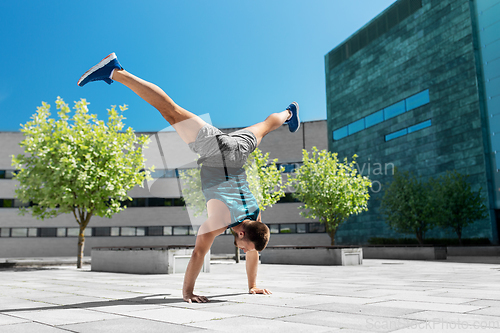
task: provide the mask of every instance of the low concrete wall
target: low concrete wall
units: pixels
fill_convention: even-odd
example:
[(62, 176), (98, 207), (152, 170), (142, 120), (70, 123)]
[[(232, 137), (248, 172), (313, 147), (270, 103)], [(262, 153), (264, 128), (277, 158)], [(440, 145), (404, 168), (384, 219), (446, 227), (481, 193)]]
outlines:
[(268, 246), (261, 254), (261, 264), (281, 264), (304, 265), (361, 265), (363, 258), (363, 252), (361, 248), (355, 247), (344, 247), (326, 246), (322, 247), (288, 246)]
[(447, 247), (447, 256), (486, 256), (484, 257), (491, 256), (500, 256), (500, 246), (451, 246)]
[[(114, 272), (144, 274), (163, 274), (184, 273), (194, 248), (194, 246), (169, 246), (159, 247), (102, 247), (92, 248), (91, 257), (91, 271)], [(202, 272), (210, 272), (210, 250), (205, 257)]]
[(370, 246), (366, 247), (363, 247), (363, 254), (365, 259), (387, 259), (410, 260), (444, 260), (447, 258), (446, 247), (422, 246)]

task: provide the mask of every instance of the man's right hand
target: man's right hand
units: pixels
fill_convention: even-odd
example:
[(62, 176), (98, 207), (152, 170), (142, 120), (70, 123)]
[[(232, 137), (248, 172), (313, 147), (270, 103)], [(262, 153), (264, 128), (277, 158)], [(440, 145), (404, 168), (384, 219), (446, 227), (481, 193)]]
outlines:
[(210, 301), (207, 297), (203, 296), (195, 295), (191, 293), (183, 296), (184, 301), (185, 301), (189, 303), (195, 302), (199, 303), (203, 303), (210, 302)]

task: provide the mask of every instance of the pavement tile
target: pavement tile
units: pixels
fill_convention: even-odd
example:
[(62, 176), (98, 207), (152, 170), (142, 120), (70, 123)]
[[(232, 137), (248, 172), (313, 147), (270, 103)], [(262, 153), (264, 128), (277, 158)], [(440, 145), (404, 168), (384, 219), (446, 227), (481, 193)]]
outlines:
[(77, 309), (69, 308), (63, 309), (50, 309), (39, 311), (21, 311), (10, 314), (13, 316), (30, 320), (50, 325), (61, 325), (77, 323), (96, 321), (119, 318), (120, 317), (112, 314), (103, 313), (81, 309)]
[(493, 307), (489, 307), (478, 310), (472, 311), (468, 313), (474, 314), (478, 314), (491, 316), (495, 316), (498, 318), (500, 318), (500, 307), (495, 307), (491, 306)]
[(473, 301), (465, 303), (465, 304), (470, 305), (488, 307), (490, 306), (495, 307), (500, 307), (500, 300), (477, 300)]
[(227, 318), (219, 320), (213, 320), (192, 324), (189, 326), (211, 329), (215, 331), (245, 333), (265, 332), (268, 333), (302, 333), (307, 332), (322, 333), (330, 332), (334, 329), (327, 327), (300, 323), (284, 322), (280, 320), (269, 320), (258, 318), (242, 316), (239, 317)]
[(471, 326), (497, 328), (500, 330), (500, 316), (493, 317), (486, 315), (476, 314), (476, 312), (464, 313), (452, 313), (441, 311), (423, 311), (421, 312), (405, 315), (402, 317), (409, 319), (414, 319), (421, 320), (433, 323), (435, 327), (440, 323), (450, 323), (463, 324)]
[[(0, 326), (4, 325), (16, 324), (26, 322), (30, 322), (30, 320), (19, 318), (3, 314), (0, 314)], [(2, 331), (4, 330), (0, 327), (0, 331)]]
[(320, 311), (319, 311), (282, 318), (280, 320), (299, 323), (321, 325), (329, 327), (334, 327), (344, 329), (348, 329), (363, 330), (373, 332), (389, 332), (393, 330), (406, 327), (419, 322), (419, 321), (400, 318), (392, 318), (355, 314)]
[(116, 319), (87, 323), (67, 325), (61, 326), (61, 328), (67, 329), (73, 332), (84, 333), (110, 333), (114, 332), (127, 333), (166, 333), (164, 332), (173, 333), (180, 333), (201, 332), (205, 333), (207, 331), (197, 328), (174, 324), (157, 321), (148, 320), (136, 318), (119, 318), (121, 319)]
[(204, 321), (217, 320), (228, 317), (232, 317), (234, 315), (209, 311), (198, 311), (191, 309), (184, 309), (172, 307), (165, 307), (158, 309), (135, 311), (127, 315), (138, 318), (154, 320), (178, 324), (186, 324)]
[(454, 304), (435, 303), (427, 302), (407, 301), (401, 300), (394, 300), (390, 301), (386, 301), (372, 304), (380, 307), (403, 308), (419, 310), (432, 310), (436, 311), (445, 310), (448, 312), (457, 312), (462, 313), (466, 312), (480, 309), (482, 307), (468, 305)]
[(2, 326), (0, 328), (2, 333), (68, 333), (68, 331), (64, 329), (59, 328), (48, 325), (40, 324), (41, 323), (27, 322), (29, 323), (24, 323)]
[(20, 309), (31, 309), (42, 308), (47, 306), (47, 304), (43, 302), (33, 301), (22, 299), (11, 297), (0, 297), (0, 312), (4, 312), (17, 311)]
[(313, 310), (307, 310), (303, 309), (264, 305), (260, 304), (239, 303), (237, 304), (233, 304), (223, 305), (216, 308), (202, 309), (200, 311), (212, 311), (220, 313), (232, 314), (238, 316), (242, 315), (250, 317), (257, 317), (265, 319), (272, 319), (304, 313), (310, 312)]
[(377, 316), (384, 317), (398, 317), (409, 314), (422, 311), (420, 310), (411, 309), (403, 308), (398, 308), (380, 307), (376, 305), (364, 305), (352, 304), (332, 303), (323, 304), (307, 306), (302, 308), (308, 309), (342, 313), (347, 313), (356, 314)]

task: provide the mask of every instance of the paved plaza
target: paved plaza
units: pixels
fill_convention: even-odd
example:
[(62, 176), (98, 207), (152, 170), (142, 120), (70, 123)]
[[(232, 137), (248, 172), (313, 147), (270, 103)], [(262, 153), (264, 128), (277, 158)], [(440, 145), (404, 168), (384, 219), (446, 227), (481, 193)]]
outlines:
[(211, 273), (201, 273), (198, 279), (196, 291), (211, 298), (211, 302), (202, 304), (186, 304), (181, 297), (183, 274), (165, 275), (146, 275), (91, 272), (89, 264), (79, 271), (73, 266), (57, 266), (6, 268), (0, 269), (0, 333), (99, 332), (173, 332), (315, 332), (346, 332), (500, 332), (500, 265), (492, 263), (469, 263), (442, 261), (428, 261), (364, 260), (363, 266), (316, 266), (260, 265), (258, 280), (259, 286), (271, 289), (274, 295), (247, 295), (245, 263), (217, 262), (211, 266)]

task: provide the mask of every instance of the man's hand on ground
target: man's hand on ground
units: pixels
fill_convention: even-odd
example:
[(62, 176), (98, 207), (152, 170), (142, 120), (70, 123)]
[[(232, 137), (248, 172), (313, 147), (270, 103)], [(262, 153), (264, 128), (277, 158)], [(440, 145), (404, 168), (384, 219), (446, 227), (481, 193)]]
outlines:
[(203, 303), (210, 302), (210, 301), (207, 297), (203, 296), (202, 296), (191, 294), (187, 295), (184, 295), (183, 297), (184, 301), (188, 302), (189, 303), (195, 302), (199, 303)]
[(250, 295), (251, 294), (261, 294), (268, 295), (272, 294), (270, 290), (266, 289), (262, 289), (255, 287), (254, 287), (249, 290)]

